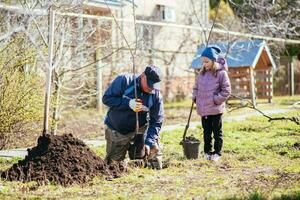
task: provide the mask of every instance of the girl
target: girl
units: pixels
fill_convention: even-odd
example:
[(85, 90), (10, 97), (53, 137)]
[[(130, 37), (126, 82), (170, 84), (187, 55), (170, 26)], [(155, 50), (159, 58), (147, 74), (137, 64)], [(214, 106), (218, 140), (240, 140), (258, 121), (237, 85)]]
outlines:
[[(197, 111), (201, 118), (202, 124), (204, 131), (204, 158), (208, 160), (212, 160), (216, 161), (221, 158), (221, 152), (223, 143), (222, 134), (222, 114), (224, 110), (225, 106), (225, 102), (228, 98), (231, 92), (230, 81), (227, 72), (228, 71), (227, 66), (225, 59), (220, 56), (221, 49), (215, 46), (205, 48), (201, 55), (202, 67), (198, 76), (197, 77), (195, 85), (193, 89), (193, 100), (197, 106)], [(212, 153), (212, 131), (214, 138), (214, 150)]]

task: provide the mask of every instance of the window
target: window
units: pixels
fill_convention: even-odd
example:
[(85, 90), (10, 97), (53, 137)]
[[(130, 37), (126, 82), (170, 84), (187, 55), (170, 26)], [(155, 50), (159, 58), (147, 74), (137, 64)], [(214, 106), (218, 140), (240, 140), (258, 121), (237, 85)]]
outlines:
[(161, 21), (171, 22), (175, 22), (176, 20), (175, 10), (172, 8), (167, 6), (161, 5), (158, 6), (159, 10), (159, 16)]

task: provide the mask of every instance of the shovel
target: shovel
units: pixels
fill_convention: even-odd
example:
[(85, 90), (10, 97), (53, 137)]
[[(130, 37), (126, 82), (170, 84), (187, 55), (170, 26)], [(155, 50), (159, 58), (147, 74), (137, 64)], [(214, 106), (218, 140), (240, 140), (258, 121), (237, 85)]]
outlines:
[(186, 139), (186, 134), (189, 127), (190, 120), (194, 105), (194, 101), (192, 101), (192, 105), (191, 106), (189, 115), (187, 124), (186, 124), (183, 136), (183, 141), (187, 140)]

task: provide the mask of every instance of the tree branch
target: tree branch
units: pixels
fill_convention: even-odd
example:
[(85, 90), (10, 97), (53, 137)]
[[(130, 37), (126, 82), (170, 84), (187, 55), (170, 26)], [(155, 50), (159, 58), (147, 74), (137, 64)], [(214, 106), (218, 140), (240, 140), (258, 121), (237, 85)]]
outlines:
[(238, 109), (247, 107), (248, 108), (253, 109), (257, 111), (263, 116), (267, 118), (269, 122), (274, 121), (284, 120), (293, 122), (298, 125), (300, 125), (300, 120), (299, 118), (294, 116), (292, 117), (272, 117), (266, 114), (262, 111), (256, 107), (254, 105), (250, 100), (246, 99), (243, 98), (236, 95), (231, 94), (230, 96), (234, 98), (236, 98), (242, 101), (241, 106), (234, 107), (233, 109), (228, 112), (231, 112)]

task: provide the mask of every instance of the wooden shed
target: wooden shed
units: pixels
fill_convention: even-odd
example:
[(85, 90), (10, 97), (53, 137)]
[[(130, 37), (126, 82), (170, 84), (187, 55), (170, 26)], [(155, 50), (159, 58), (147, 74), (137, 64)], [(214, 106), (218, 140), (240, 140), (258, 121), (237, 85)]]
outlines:
[[(273, 59), (269, 49), (265, 41), (261, 40), (252, 40), (250, 41), (238, 41), (230, 43), (227, 42), (221, 43), (210, 44), (209, 46), (216, 45), (221, 48), (227, 61), (229, 70), (229, 75), (232, 87), (232, 94), (246, 99), (251, 99), (255, 106), (256, 103), (256, 99), (266, 99), (270, 102), (272, 101), (273, 93), (273, 71), (276, 67)], [(193, 61), (191, 67), (195, 69), (200, 69), (202, 65), (200, 58), (201, 54), (206, 46), (202, 44), (198, 49)]]

